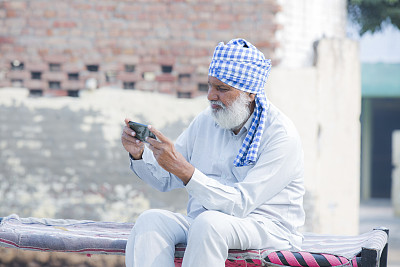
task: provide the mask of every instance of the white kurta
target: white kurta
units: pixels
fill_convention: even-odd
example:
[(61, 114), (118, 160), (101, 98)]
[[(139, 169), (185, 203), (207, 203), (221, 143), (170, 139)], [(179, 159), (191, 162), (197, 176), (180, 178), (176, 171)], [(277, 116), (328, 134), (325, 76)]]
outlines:
[(293, 124), (286, 116), (270, 103), (268, 107), (265, 129), (260, 144), (258, 157), (255, 165), (239, 167), (234, 167), (233, 162), (251, 124), (252, 116), (236, 136), (232, 131), (220, 128), (215, 122), (211, 115), (211, 110), (207, 109), (199, 115), (195, 119), (176, 141), (175, 147), (196, 169), (189, 183), (185, 187), (180, 179), (160, 167), (149, 149), (145, 148), (142, 160), (131, 160), (131, 169), (144, 181), (160, 191), (167, 191), (177, 188), (186, 188), (189, 194), (189, 202), (187, 208), (187, 214), (190, 220), (194, 219), (200, 214), (207, 210), (218, 211), (231, 216), (241, 218), (250, 218), (266, 225), (274, 224), (272, 231), (275, 235), (287, 240), (294, 249), (299, 249), (302, 241), (302, 235), (296, 230), (304, 224), (303, 196), (304, 192), (303, 177), (304, 171), (303, 152), (300, 138)]

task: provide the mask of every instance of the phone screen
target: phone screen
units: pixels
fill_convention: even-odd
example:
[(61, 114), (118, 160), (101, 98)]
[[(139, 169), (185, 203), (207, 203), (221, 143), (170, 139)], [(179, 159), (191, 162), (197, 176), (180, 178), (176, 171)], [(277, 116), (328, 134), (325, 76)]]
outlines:
[(144, 142), (146, 142), (146, 137), (150, 137), (156, 139), (156, 136), (146, 127), (148, 126), (140, 123), (129, 121), (128, 123), (130, 128), (135, 131), (136, 135), (135, 137), (141, 141)]

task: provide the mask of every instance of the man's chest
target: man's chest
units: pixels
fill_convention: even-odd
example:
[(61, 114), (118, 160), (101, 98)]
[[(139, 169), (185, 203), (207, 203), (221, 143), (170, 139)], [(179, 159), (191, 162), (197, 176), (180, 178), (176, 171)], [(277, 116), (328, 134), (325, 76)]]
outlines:
[(243, 142), (243, 138), (231, 134), (227, 131), (215, 133), (214, 135), (210, 134), (205, 134), (196, 138), (196, 141), (193, 146), (192, 155), (190, 161), (195, 167), (209, 177), (218, 180), (223, 184), (230, 185), (242, 181), (246, 176), (251, 166), (237, 167), (232, 166), (235, 159)]

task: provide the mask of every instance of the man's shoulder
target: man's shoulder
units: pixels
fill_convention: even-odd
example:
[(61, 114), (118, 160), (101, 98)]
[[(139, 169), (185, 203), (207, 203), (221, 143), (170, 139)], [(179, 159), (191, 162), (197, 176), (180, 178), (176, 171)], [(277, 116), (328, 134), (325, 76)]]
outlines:
[(265, 134), (270, 135), (284, 135), (288, 137), (295, 138), (297, 139), (299, 135), (295, 125), (291, 119), (283, 112), (278, 108), (271, 103), (270, 103), (267, 116)]

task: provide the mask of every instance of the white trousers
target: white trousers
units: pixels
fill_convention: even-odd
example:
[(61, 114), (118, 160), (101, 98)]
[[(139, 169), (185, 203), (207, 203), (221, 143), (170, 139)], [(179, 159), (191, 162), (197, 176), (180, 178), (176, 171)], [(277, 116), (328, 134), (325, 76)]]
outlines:
[(207, 266), (220, 267), (224, 267), (229, 249), (239, 249), (243, 250), (248, 249), (267, 248), (276, 249), (290, 249), (291, 245), (288, 241), (278, 236), (268, 229), (277, 228), (271, 221), (271, 225), (265, 225), (265, 222), (259, 222), (252, 218), (238, 218), (216, 211), (207, 211), (202, 213), (193, 220), (184, 215), (163, 210), (153, 210), (146, 211), (140, 215), (133, 228), (127, 242), (125, 257), (125, 262), (127, 267), (174, 267), (174, 257), (175, 245), (179, 243), (186, 243), (187, 245), (183, 260), (182, 267), (202, 267)]

